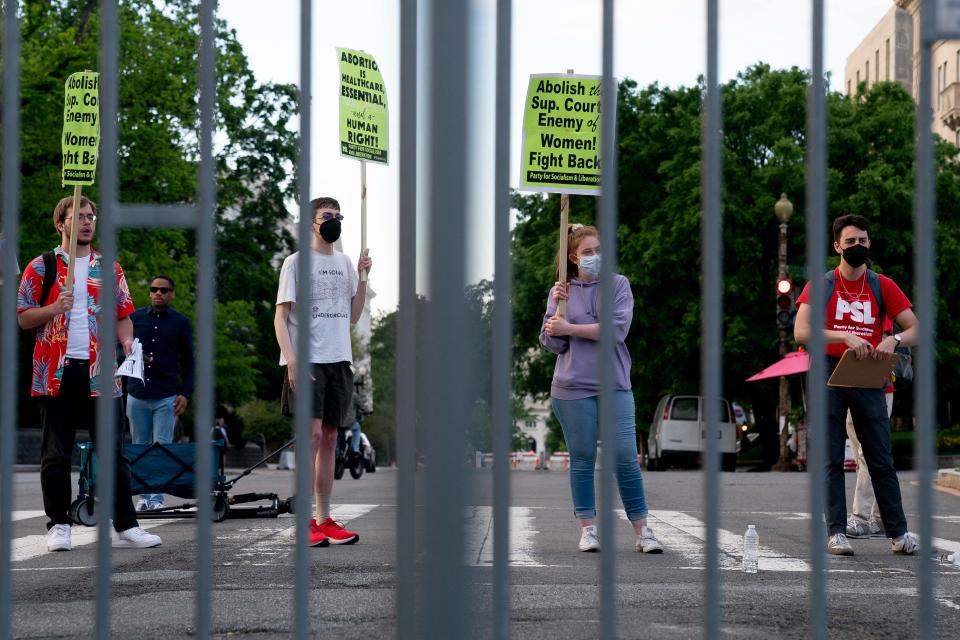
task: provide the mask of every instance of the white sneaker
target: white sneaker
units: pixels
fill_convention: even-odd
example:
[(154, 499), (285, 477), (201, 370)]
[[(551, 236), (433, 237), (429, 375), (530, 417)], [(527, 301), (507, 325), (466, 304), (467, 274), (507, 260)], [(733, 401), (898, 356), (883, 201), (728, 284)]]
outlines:
[(658, 541), (649, 527), (644, 526), (641, 530), (641, 533), (637, 535), (636, 544), (636, 550), (645, 553), (651, 553), (658, 554), (663, 552), (663, 547)]
[(149, 501), (140, 497), (136, 505), (136, 512), (142, 512), (146, 511), (150, 508), (149, 505)]
[(908, 531), (902, 536), (892, 541), (892, 549), (894, 554), (903, 555), (913, 555), (917, 553), (919, 547), (919, 543), (916, 534)]
[(47, 545), (48, 551), (54, 552), (61, 551), (70, 551), (72, 547), (71, 542), (71, 525), (67, 524), (55, 524), (48, 530), (47, 541)]
[(596, 525), (591, 525), (583, 527), (579, 544), (579, 550), (585, 552), (595, 552), (600, 550), (600, 545), (597, 534), (597, 529)]
[(849, 556), (853, 556), (854, 552), (852, 547), (849, 542), (846, 535), (842, 533), (832, 534), (829, 538), (827, 547), (829, 552), (834, 555)]
[(148, 532), (139, 527), (134, 527), (115, 534), (112, 544), (113, 548), (150, 548), (160, 546), (162, 542), (161, 538), (154, 534)]
[(867, 521), (855, 516), (850, 516), (846, 526), (846, 534), (848, 538), (867, 538), (881, 533), (882, 529), (882, 525), (878, 522), (874, 520)]

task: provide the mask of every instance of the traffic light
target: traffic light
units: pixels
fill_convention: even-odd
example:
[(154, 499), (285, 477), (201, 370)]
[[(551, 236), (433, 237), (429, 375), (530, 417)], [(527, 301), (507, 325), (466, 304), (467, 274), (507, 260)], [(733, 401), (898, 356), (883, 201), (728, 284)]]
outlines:
[(792, 326), (795, 313), (793, 294), (793, 286), (791, 280), (786, 277), (782, 277), (777, 280), (776, 286), (777, 300), (777, 324), (782, 328), (788, 328)]

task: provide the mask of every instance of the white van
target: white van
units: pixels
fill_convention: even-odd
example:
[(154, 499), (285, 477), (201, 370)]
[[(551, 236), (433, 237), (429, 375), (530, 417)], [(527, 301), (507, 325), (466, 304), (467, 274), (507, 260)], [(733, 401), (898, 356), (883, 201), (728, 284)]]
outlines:
[[(650, 471), (663, 470), (671, 466), (700, 467), (701, 457), (706, 448), (703, 398), (699, 396), (677, 395), (666, 395), (659, 401), (649, 433), (647, 467)], [(736, 471), (736, 428), (729, 402), (722, 399), (719, 430), (719, 449), (722, 454), (722, 470), (727, 471)]]

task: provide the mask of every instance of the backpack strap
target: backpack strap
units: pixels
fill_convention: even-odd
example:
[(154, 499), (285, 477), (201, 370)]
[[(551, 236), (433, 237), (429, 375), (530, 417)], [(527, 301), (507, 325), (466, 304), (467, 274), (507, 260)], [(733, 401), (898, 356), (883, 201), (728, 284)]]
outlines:
[(878, 302), (878, 317), (880, 320), (882, 328), (882, 323), (885, 318), (885, 307), (882, 296), (879, 278), (879, 275), (871, 269), (866, 269), (867, 281), (870, 287), (874, 297)]
[(833, 269), (825, 273), (824, 279), (825, 283), (824, 298), (824, 308), (826, 308), (835, 290), (835, 273)]
[(42, 254), (45, 272), (44, 273), (40, 301), (40, 306), (45, 306), (48, 298), (53, 286), (56, 281), (57, 273), (57, 264), (55, 250), (51, 250)]

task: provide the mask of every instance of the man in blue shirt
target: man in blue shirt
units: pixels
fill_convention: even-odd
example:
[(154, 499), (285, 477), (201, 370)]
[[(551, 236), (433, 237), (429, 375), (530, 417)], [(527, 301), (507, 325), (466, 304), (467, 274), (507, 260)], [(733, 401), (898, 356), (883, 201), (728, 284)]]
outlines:
[[(152, 279), (149, 288), (151, 305), (136, 310), (131, 316), (134, 328), (134, 337), (138, 338), (143, 350), (143, 382), (135, 378), (128, 378), (127, 415), (131, 423), (132, 439), (135, 444), (171, 443), (173, 439), (175, 418), (183, 413), (194, 388), (194, 362), (191, 325), (188, 318), (169, 307), (174, 295), (174, 282), (169, 276), (159, 275)], [(142, 495), (137, 505), (138, 511), (163, 508), (163, 494)]]

